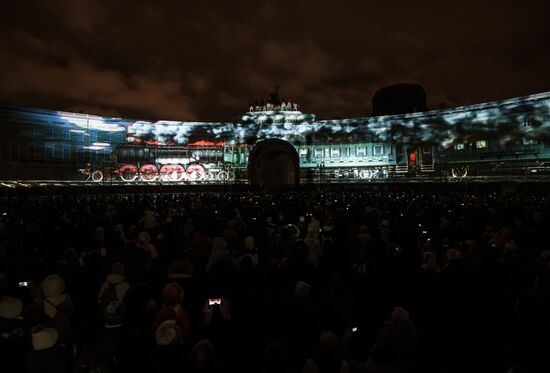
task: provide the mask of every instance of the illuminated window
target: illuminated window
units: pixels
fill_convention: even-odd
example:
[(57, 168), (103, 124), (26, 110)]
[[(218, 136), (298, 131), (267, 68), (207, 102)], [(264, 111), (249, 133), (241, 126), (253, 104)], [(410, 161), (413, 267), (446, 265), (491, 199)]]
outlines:
[(464, 144), (462, 143), (458, 144), (455, 144), (454, 148), (456, 149), (454, 150), (463, 150), (464, 148)]
[(361, 157), (367, 156), (366, 155), (366, 147), (362, 146), (358, 146), (356, 149), (356, 156)]
[(299, 156), (302, 157), (307, 157), (308, 153), (308, 149), (306, 148), (300, 148), (299, 151)]
[(90, 132), (90, 139), (92, 142), (96, 142), (98, 139), (98, 137), (97, 132)]
[(350, 148), (346, 146), (342, 148), (342, 156), (348, 158), (350, 155)]
[(476, 143), (476, 148), (478, 149), (482, 149), (487, 147), (487, 144), (485, 140), (477, 140)]
[(338, 148), (331, 148), (330, 155), (332, 157), (340, 157), (340, 149)]
[(315, 148), (314, 152), (314, 156), (317, 158), (323, 157), (323, 149), (321, 148)]
[(69, 130), (63, 130), (63, 139), (66, 140), (71, 140), (71, 132), (70, 134)]
[(373, 148), (373, 155), (376, 156), (382, 156), (384, 154), (383, 145), (374, 145)]

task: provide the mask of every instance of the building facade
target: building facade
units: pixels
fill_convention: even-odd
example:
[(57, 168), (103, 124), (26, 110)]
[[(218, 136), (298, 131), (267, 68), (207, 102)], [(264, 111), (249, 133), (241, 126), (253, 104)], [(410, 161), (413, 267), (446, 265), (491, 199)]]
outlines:
[(523, 175), (527, 177), (548, 173), (550, 161), (550, 92), (499, 101), (434, 111), (332, 120), (317, 120), (313, 114), (302, 113), (296, 104), (280, 102), (273, 98), (265, 104), (251, 105), (239, 122), (200, 122), (161, 120), (155, 122), (30, 108), (0, 107), (0, 180), (77, 180), (95, 182), (114, 181), (128, 183), (252, 183), (256, 184), (385, 180), (416, 177), (470, 177)]

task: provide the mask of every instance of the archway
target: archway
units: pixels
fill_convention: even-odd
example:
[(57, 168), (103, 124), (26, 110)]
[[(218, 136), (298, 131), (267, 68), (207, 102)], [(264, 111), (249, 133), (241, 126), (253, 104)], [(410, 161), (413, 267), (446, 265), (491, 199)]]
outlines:
[(272, 187), (292, 186), (299, 184), (299, 172), (298, 155), (295, 148), (286, 141), (275, 139), (260, 141), (252, 150), (249, 157), (249, 180), (251, 184)]

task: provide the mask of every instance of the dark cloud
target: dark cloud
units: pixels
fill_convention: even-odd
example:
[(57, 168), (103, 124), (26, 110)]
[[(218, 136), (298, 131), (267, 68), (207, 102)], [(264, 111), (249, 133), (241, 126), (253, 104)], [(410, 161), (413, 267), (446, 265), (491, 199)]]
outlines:
[(304, 111), (315, 113), (322, 118), (370, 115), (372, 94), (381, 87), (399, 82), (418, 82), (425, 86), (430, 107), (462, 105), (550, 90), (550, 76), (547, 72), (550, 61), (550, 27), (546, 18), (550, 9), (545, 0), (519, 2), (490, 0), (482, 1), (366, 2), (273, 1), (205, 2), (179, 1), (52, 1), (10, 2), (4, 5), (0, 25), (0, 101), (10, 104), (90, 111), (101, 114), (137, 117), (201, 120), (227, 120), (242, 113), (250, 101), (265, 95), (278, 83), (284, 97), (300, 102)]

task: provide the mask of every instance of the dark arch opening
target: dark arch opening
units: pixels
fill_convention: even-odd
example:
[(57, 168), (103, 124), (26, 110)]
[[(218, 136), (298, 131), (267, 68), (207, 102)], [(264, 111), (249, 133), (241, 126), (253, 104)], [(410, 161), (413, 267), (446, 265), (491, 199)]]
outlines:
[(279, 139), (272, 139), (259, 142), (252, 150), (249, 157), (249, 180), (252, 185), (259, 185), (269, 187), (275, 187), (294, 186), (299, 184), (299, 172), (298, 155), (295, 148), (287, 142)]

